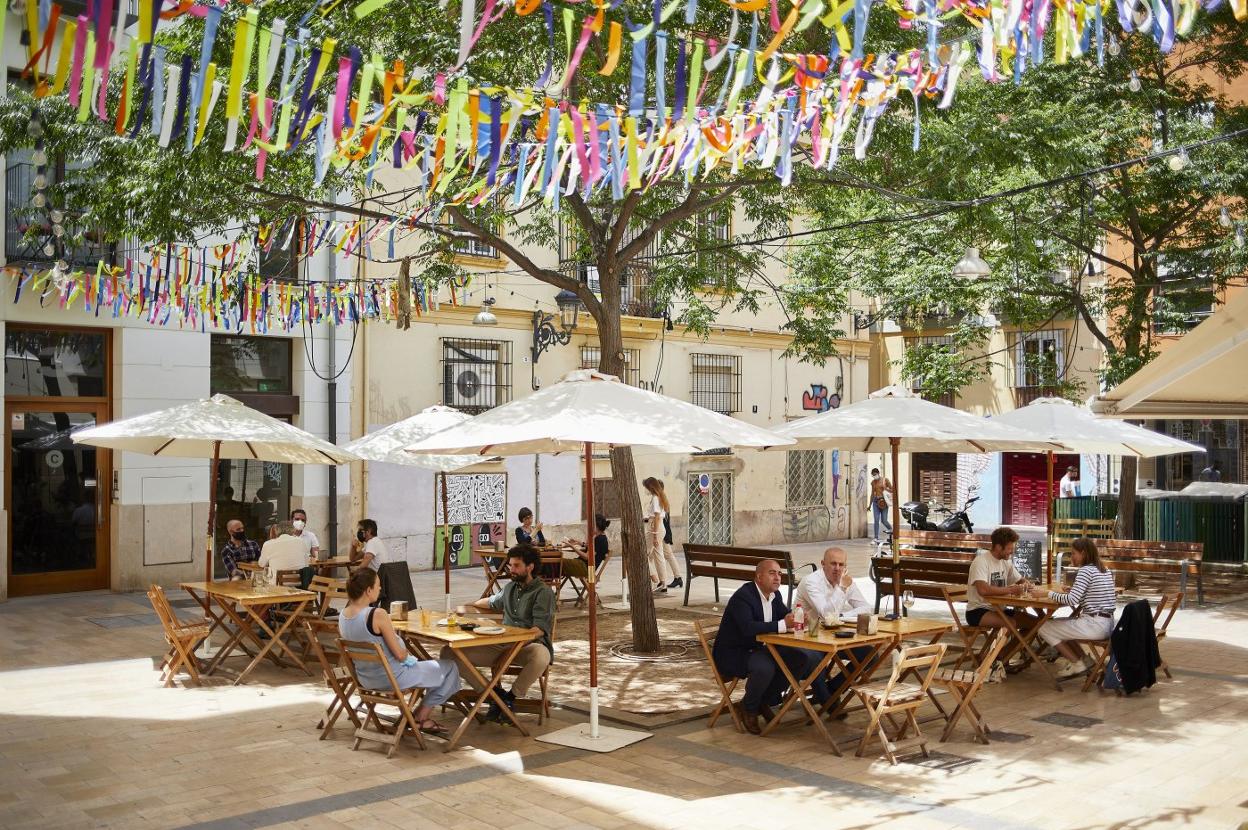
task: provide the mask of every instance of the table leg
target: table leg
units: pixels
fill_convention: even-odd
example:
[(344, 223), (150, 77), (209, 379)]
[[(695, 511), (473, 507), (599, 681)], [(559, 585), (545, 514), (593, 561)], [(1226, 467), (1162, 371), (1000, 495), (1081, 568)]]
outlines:
[[(240, 685), (266, 655), (280, 667), (285, 667), (281, 656), (272, 650), (277, 647), (286, 652), (298, 667), (303, 669), (310, 677), (312, 673), (281, 638), (309, 600), (305, 599), (300, 601), (294, 611), (276, 632), (267, 625), (262, 616), (250, 605), (244, 605), (247, 616), (269, 636), (268, 642), (260, 643), (260, 650), (235, 681), (234, 685)], [(251, 625), (244, 621), (248, 634), (259, 641), (261, 639), (251, 629)]]
[(875, 644), (873, 653), (860, 662), (852, 650), (847, 651), (848, 659), (842, 656), (840, 651), (833, 653), (839, 669), (845, 678), (838, 696), (826, 702), (821, 712), (826, 717), (835, 717), (854, 699), (854, 687), (858, 681), (864, 677), (870, 678), (883, 662), (898, 646), (897, 641), (891, 640), (880, 644)]
[(812, 672), (800, 682), (793, 675), (773, 644), (765, 643), (769, 653), (789, 682), (792, 692), (775, 714), (774, 718), (763, 728), (761, 734), (766, 735), (782, 720), (784, 715), (796, 700), (800, 701), (807, 713), (836, 755), (842, 754), (815, 709), (807, 699), (806, 693), (813, 682), (832, 660), (835, 652), (827, 652)]
[(1015, 625), (1012, 617), (1000, 609), (998, 614), (1003, 620), (1011, 635), (1034, 662), (1040, 665), (1053, 684), (1055, 689), (1060, 692), (1062, 688), (1053, 670), (1040, 658), (1031, 645), (1039, 631), (1040, 627), (1051, 613), (1045, 608), (1036, 609), (1038, 613), (1038, 618), (1036, 623), (1029, 631), (1027, 635), (1023, 635)]
[(459, 648), (452, 648), (453, 654), (462, 667), (461, 676), (469, 678), (470, 686), (474, 677), (484, 687), (466, 716), (450, 737), (444, 750), (448, 752), (454, 748), (477, 713), (488, 698), (498, 706), (500, 710), (525, 737), (529, 736), (528, 732), (520, 723), (511, 710), (497, 693), (496, 688), (503, 676), (500, 667), (504, 668), (510, 664), (519, 652), (528, 642), (521, 641), (514, 644), (497, 663), (490, 679), (485, 678), (477, 668)]
[(236, 623), (235, 627), (231, 630), (223, 616), (206, 609), (208, 614), (214, 618), (217, 622), (213, 630), (219, 628), (229, 634), (229, 638), (224, 646), (222, 646), (203, 672), (210, 676), (236, 648), (243, 647), (242, 640), (244, 634), (241, 622), (233, 610), (231, 603), (219, 597), (214, 597), (226, 616), (231, 617)]

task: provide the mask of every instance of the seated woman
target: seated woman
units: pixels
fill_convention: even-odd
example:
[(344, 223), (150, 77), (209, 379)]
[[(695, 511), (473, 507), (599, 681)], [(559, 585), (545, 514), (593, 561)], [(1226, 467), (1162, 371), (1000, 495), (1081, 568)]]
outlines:
[[(588, 553), (584, 544), (575, 542), (577, 558), (565, 558), (562, 563), (562, 575), (567, 576), (573, 576), (583, 580), (588, 578)], [(605, 532), (611, 522), (601, 514), (595, 514), (595, 524), (597, 531), (593, 537), (594, 560), (594, 567), (597, 568), (607, 556), (609, 549), (608, 542)]]
[[(342, 640), (380, 644), (401, 690), (419, 687), (427, 689), (414, 715), (421, 732), (445, 738), (450, 732), (432, 718), (433, 710), (447, 701), (461, 687), (458, 666), (451, 660), (419, 660), (408, 652), (394, 629), (388, 613), (380, 608), (370, 607), (380, 596), (380, 583), (377, 572), (369, 568), (361, 568), (353, 573), (347, 582), (348, 604), (339, 613), (339, 631)], [(381, 666), (365, 662), (358, 667), (359, 681), (367, 688), (385, 691), (390, 683)]]
[(542, 523), (533, 524), (533, 511), (525, 506), (519, 510), (518, 517), (520, 524), (515, 530), (516, 544), (544, 547), (547, 543), (542, 531)]
[(1039, 637), (1057, 649), (1061, 656), (1056, 667), (1058, 679), (1072, 678), (1092, 669), (1091, 657), (1083, 653), (1082, 648), (1070, 640), (1099, 640), (1109, 638), (1113, 630), (1116, 595), (1113, 575), (1102, 563), (1095, 543), (1089, 538), (1078, 538), (1072, 544), (1074, 566), (1078, 568), (1071, 591), (1065, 593), (1047, 591), (1048, 598), (1076, 609), (1073, 616), (1044, 622), (1039, 631)]

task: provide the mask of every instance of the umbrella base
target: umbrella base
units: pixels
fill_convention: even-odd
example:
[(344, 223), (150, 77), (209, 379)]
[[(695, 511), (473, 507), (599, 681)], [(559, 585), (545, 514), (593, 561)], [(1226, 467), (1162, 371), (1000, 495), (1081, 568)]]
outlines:
[(605, 753), (616, 751), (650, 737), (653, 733), (612, 727), (598, 726), (598, 738), (591, 737), (591, 724), (584, 723), (537, 736), (536, 740), (548, 743), (596, 752)]

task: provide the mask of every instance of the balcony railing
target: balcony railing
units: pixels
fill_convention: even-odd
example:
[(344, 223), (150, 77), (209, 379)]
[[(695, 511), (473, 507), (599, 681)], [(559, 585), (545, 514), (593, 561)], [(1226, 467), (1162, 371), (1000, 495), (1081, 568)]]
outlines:
[[(621, 279), (621, 314), (628, 316), (650, 318), (661, 318), (666, 307), (652, 296), (653, 278), (649, 267), (631, 264), (626, 267)], [(596, 268), (588, 263), (569, 262), (561, 263), (560, 270), (566, 275), (588, 285), (595, 294), (601, 295)]]
[(30, 163), (19, 163), (7, 167), (6, 174), (5, 234), (5, 254), (7, 262), (51, 262), (58, 258), (63, 259), (71, 265), (93, 268), (101, 259), (112, 262), (116, 246), (104, 241), (104, 233), (99, 228), (85, 228), (74, 224), (72, 213), (68, 213), (64, 222), (65, 234), (60, 239), (63, 249), (58, 254), (48, 255), (43, 248), (53, 239), (49, 208), (36, 208), (31, 205), (35, 168)]
[(924, 307), (911, 306), (901, 308), (895, 315), (893, 319), (902, 330), (909, 331), (920, 331), (930, 329), (954, 328), (968, 313), (965, 309), (952, 309), (944, 304)]

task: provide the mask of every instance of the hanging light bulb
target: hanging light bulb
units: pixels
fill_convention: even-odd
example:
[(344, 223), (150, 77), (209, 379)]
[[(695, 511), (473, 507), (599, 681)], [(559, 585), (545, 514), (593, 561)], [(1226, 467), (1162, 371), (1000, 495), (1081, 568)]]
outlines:
[(1185, 150), (1180, 150), (1179, 154), (1170, 156), (1168, 160), (1168, 164), (1171, 170), (1175, 172), (1180, 172), (1190, 165), (1190, 159), (1187, 155)]
[(47, 177), (45, 173), (37, 173), (33, 181), (33, 185), (36, 189), (41, 190), (45, 189), (48, 185)]
[(1111, 33), (1108, 40), (1107, 50), (1110, 55), (1116, 57), (1121, 53), (1121, 45), (1115, 36)]
[(1237, 224), (1234, 242), (1236, 249), (1242, 249), (1245, 244), (1245, 233), (1242, 225)]
[(1142, 84), (1138, 74), (1135, 70), (1131, 71), (1128, 83), (1128, 88), (1133, 92), (1140, 92), (1142, 88)]
[(43, 208), (46, 204), (46, 198), (43, 193), (37, 192), (31, 197), (31, 204), (36, 208)]
[(50, 212), (49, 216), (53, 223), (58, 224), (63, 223), (64, 219), (64, 212), (57, 208), (53, 208)]
[(63, 237), (65, 232), (63, 225), (59, 224), (53, 224), (52, 229), (53, 235), (58, 238)]
[(48, 242), (43, 248), (43, 252), (45, 255), (50, 257), (54, 255), (56, 251), (55, 245), (51, 242)]
[(36, 117), (32, 117), (27, 126), (27, 134), (30, 138), (35, 139), (39, 138), (43, 135), (44, 129), (40, 120)]
[(35, 166), (45, 166), (48, 162), (48, 157), (46, 152), (41, 148), (37, 148), (32, 155), (32, 161)]
[(494, 326), (498, 324), (497, 316), (492, 312), (491, 307), (495, 302), (495, 298), (487, 297), (482, 302), (482, 308), (475, 316), (472, 323), (479, 326)]
[(1232, 227), (1233, 223), (1228, 208), (1224, 206), (1220, 208), (1219, 217), (1219, 223), (1221, 227), (1228, 229)]

